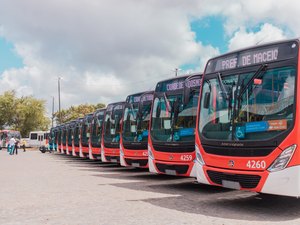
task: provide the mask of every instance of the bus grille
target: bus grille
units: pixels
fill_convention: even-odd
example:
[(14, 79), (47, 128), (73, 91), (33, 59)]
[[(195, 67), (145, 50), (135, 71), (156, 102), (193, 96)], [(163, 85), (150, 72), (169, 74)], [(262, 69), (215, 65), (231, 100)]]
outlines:
[(141, 166), (146, 166), (148, 162), (148, 159), (131, 159), (125, 158), (125, 161), (127, 165), (132, 165), (134, 163), (139, 164)]
[(155, 151), (162, 152), (182, 153), (189, 152), (194, 152), (195, 150), (195, 146), (193, 142), (193, 144), (179, 145), (173, 145), (159, 144), (153, 143), (153, 147)]
[(205, 152), (209, 154), (219, 155), (224, 156), (234, 156), (245, 157), (252, 156), (250, 157), (258, 156), (256, 157), (262, 156), (266, 156), (270, 154), (275, 148), (276, 147), (257, 147), (249, 148), (227, 147), (211, 146), (202, 144), (202, 146)]
[(238, 182), (242, 188), (246, 188), (250, 189), (252, 188), (256, 188), (261, 178), (259, 175), (254, 175), (236, 174), (231, 174), (214, 171), (208, 170), (207, 173), (211, 181), (217, 184), (222, 185), (222, 181), (224, 180), (229, 181)]
[(156, 163), (156, 166), (159, 171), (163, 173), (166, 173), (166, 170), (171, 170), (176, 171), (177, 174), (182, 175), (186, 174), (189, 168), (189, 166), (187, 165), (170, 165), (158, 163)]
[(136, 144), (126, 143), (124, 141), (123, 145), (125, 149), (130, 150), (145, 150), (147, 149), (147, 145), (149, 144), (145, 143), (141, 143), (134, 145)]

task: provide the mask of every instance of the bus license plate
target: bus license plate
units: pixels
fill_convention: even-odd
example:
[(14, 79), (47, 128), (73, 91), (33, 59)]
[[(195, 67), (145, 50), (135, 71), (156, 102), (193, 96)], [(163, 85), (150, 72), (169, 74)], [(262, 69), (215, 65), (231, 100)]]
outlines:
[(167, 175), (176, 175), (176, 171), (174, 170), (172, 170), (166, 169), (165, 172)]
[(239, 182), (228, 181), (226, 180), (222, 180), (222, 186), (226, 188), (235, 189), (239, 190), (241, 188)]
[(117, 159), (111, 159), (111, 162), (117, 162)]
[(95, 158), (98, 159), (100, 160), (101, 158), (101, 156), (98, 156), (98, 157)]
[(138, 163), (132, 163), (132, 166), (135, 167), (140, 167), (140, 164)]

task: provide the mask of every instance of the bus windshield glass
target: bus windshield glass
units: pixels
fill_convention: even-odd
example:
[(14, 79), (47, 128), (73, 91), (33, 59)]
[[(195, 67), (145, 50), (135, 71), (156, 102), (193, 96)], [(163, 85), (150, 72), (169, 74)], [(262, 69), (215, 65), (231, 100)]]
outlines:
[(68, 137), (67, 141), (68, 139), (68, 146), (72, 146), (72, 134), (73, 136), (72, 129), (72, 125), (69, 125), (67, 129)]
[(101, 140), (102, 134), (102, 126), (104, 118), (104, 110), (103, 110), (99, 112), (98, 112), (95, 116), (93, 120), (92, 129), (92, 134), (91, 141), (93, 146), (96, 147), (100, 147)]
[(295, 80), (296, 68), (293, 66), (286, 66), (274, 67), (266, 67), (264, 69), (260, 67), (256, 70), (249, 72), (231, 73), (229, 72), (220, 79), (217, 74), (209, 76), (209, 79), (204, 79), (203, 84), (199, 125), (200, 132), (205, 138), (210, 139), (229, 141), (240, 140), (253, 140), (268, 139), (274, 137), (280, 133), (285, 131), (292, 126), (294, 120), (295, 86)]
[(105, 121), (104, 128), (105, 129), (104, 134), (104, 142), (115, 143), (119, 143), (120, 137), (120, 124), (122, 116), (123, 110), (123, 103), (121, 104), (109, 105), (106, 111), (105, 117)]
[(74, 146), (78, 147), (79, 146), (79, 142), (80, 128), (78, 122), (77, 123), (74, 129)]
[(126, 104), (124, 112), (123, 121), (123, 130), (122, 137), (124, 142), (147, 142), (148, 140), (148, 130), (150, 118), (151, 105), (153, 96), (153, 94), (149, 94), (142, 96), (144, 97), (148, 96), (146, 101), (142, 100), (134, 103), (130, 103)]
[[(150, 131), (152, 140), (158, 142), (193, 142), (195, 139), (195, 133), (196, 117), (199, 93), (199, 89), (201, 82), (200, 76), (198, 74), (198, 78), (189, 80), (187, 76), (180, 80), (172, 81), (167, 81), (157, 84), (152, 110), (152, 119)], [(186, 87), (190, 89), (188, 101), (184, 100), (184, 91)]]

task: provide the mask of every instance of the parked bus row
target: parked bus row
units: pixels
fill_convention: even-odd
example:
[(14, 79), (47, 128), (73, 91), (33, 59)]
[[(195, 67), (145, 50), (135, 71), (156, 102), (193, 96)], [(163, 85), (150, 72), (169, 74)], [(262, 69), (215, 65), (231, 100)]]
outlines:
[(51, 134), (58, 151), (66, 154), (94, 159), (100, 159), (104, 162), (115, 162), (125, 166), (149, 168), (150, 172), (180, 176), (196, 176), (199, 183), (221, 186), (228, 188), (299, 197), (300, 193), (300, 134), (299, 117), (297, 108), (300, 104), (300, 98), (296, 97), (300, 80), (297, 75), (299, 70), (299, 39), (294, 39), (247, 48), (225, 54), (208, 60), (203, 74), (196, 74), (174, 78), (158, 82), (154, 91), (129, 95), (125, 101), (108, 104), (107, 109), (100, 109), (86, 116), (51, 129)]

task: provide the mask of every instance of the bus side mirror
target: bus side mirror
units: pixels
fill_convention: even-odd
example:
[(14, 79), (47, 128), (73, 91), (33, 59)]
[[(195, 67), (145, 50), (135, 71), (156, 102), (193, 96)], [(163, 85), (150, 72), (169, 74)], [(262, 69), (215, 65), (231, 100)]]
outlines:
[(156, 118), (159, 118), (161, 113), (161, 106), (160, 103), (157, 107), (156, 114)]
[(111, 114), (111, 119), (114, 120), (115, 120), (115, 114), (113, 110)]
[(206, 92), (204, 95), (204, 99), (203, 106), (204, 108), (208, 109), (210, 104), (210, 92)]
[(185, 87), (183, 90), (184, 94), (183, 92), (183, 103), (184, 105), (188, 105), (190, 99), (190, 95), (191, 89), (189, 87)]

